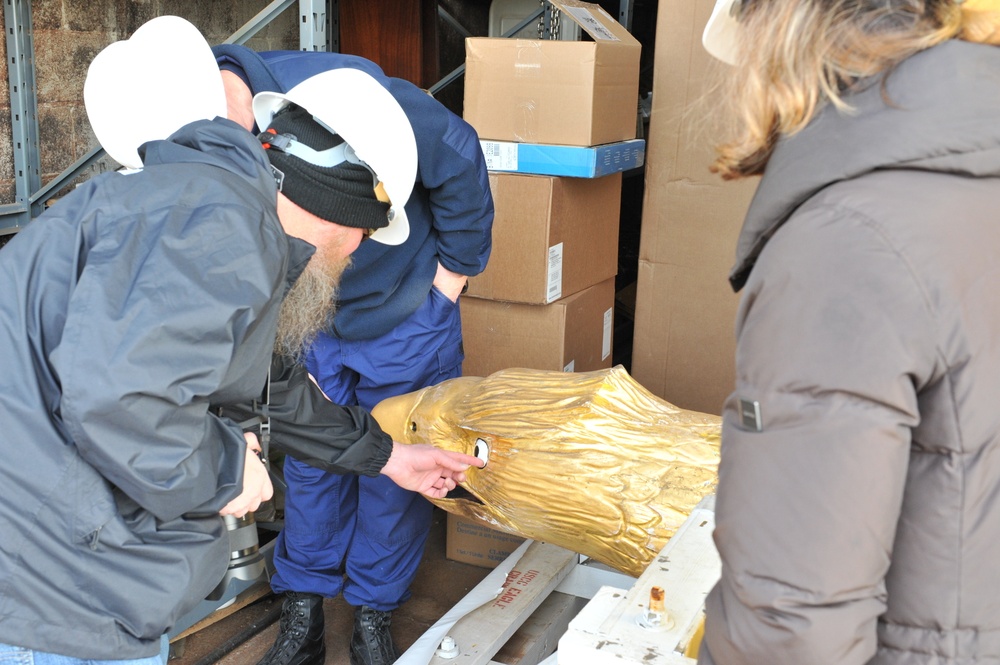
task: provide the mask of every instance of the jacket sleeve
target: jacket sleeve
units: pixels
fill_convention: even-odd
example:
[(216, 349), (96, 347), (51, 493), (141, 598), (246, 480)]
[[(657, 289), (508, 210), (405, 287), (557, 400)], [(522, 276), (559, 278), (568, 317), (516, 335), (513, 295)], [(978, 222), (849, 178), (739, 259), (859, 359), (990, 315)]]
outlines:
[(914, 273), (878, 232), (877, 224), (855, 213), (814, 207), (802, 210), (776, 233), (759, 257), (742, 298), (737, 322), (736, 391), (725, 404), (715, 538), (722, 560), (722, 577), (706, 601), (706, 632), (698, 663), (725, 665), (830, 663), (862, 665), (877, 652), (876, 621), (886, 608), (885, 577), (890, 564), (910, 455), (911, 430), (919, 421), (917, 392), (936, 370), (932, 319)]
[[(122, 211), (114, 223), (104, 223), (102, 231), (80, 268), (56, 362), (63, 394), (59, 412), (81, 455), (111, 483), (161, 520), (170, 520), (187, 513), (216, 513), (241, 491), (246, 444), (240, 427), (211, 413), (208, 400), (222, 386), (241, 386), (245, 394), (254, 394), (264, 385), (273, 337), (273, 324), (284, 288), (286, 239), (274, 217), (247, 205), (215, 205), (205, 211), (191, 208), (180, 193), (176, 204), (148, 213)], [(237, 347), (244, 362), (233, 363)]]
[[(271, 365), (270, 388), (267, 404), (255, 404), (247, 409), (251, 415), (267, 417), (271, 430), (270, 447), (322, 470), (335, 473), (377, 476), (389, 458), (393, 443), (391, 437), (383, 432), (370, 414), (360, 406), (340, 406), (330, 401), (309, 376), (305, 368), (282, 357), (275, 356)], [(241, 413), (233, 412), (229, 416), (235, 419), (242, 419)]]
[(490, 254), (494, 207), (485, 160), (477, 133), (470, 125), (424, 91), (406, 80), (391, 78), (388, 88), (405, 112), (412, 125), (417, 142), (418, 160), (418, 179), (427, 191), (434, 227), (438, 232), (438, 253), (441, 264), (450, 271), (469, 276), (477, 275), (485, 269)]

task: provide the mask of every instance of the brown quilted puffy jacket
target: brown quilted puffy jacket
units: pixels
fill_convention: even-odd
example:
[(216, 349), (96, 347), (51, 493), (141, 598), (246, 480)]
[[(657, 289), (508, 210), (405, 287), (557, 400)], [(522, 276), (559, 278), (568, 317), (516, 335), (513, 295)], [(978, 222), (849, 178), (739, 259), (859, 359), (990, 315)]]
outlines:
[(771, 159), (745, 223), (731, 282), (743, 291), (737, 322), (737, 384), (725, 407), (715, 538), (723, 561), (722, 579), (708, 597), (706, 631), (699, 660), (702, 665), (962, 665), (1000, 662), (1000, 49), (950, 41), (912, 57), (888, 77), (885, 97), (878, 82), (848, 99), (857, 110), (848, 116), (828, 107), (802, 133), (781, 143)]

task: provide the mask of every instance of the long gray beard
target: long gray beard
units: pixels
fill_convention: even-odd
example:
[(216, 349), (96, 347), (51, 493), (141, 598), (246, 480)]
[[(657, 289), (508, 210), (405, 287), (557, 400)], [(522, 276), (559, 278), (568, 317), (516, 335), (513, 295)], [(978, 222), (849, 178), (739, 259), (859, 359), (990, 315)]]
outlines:
[(331, 323), (336, 310), (336, 299), (341, 275), (350, 264), (350, 257), (329, 259), (317, 253), (309, 262), (306, 268), (288, 292), (281, 306), (274, 349), (275, 353), (300, 361), (303, 355), (318, 334)]

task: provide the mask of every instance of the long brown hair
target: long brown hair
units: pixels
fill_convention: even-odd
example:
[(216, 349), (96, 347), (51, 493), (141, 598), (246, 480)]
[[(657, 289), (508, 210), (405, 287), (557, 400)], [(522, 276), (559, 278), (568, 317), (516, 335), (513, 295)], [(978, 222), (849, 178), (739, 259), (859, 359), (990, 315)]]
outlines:
[(732, 125), (732, 138), (717, 147), (717, 159), (711, 169), (727, 179), (761, 174), (779, 138), (802, 130), (826, 103), (848, 110), (843, 94), (860, 80), (887, 72), (910, 55), (961, 34), (964, 13), (953, 0), (745, 0), (740, 23), (740, 63), (729, 71), (721, 91), (723, 100), (730, 105), (729, 118)]

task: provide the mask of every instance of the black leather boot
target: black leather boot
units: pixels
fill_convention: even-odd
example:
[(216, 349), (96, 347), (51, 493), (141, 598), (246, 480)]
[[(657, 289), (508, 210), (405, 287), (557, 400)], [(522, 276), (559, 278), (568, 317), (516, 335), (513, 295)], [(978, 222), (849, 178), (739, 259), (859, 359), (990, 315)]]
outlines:
[(315, 594), (292, 592), (286, 592), (279, 624), (279, 633), (275, 642), (258, 665), (323, 665), (325, 659), (323, 597)]
[(390, 631), (391, 619), (391, 612), (380, 611), (367, 606), (363, 606), (356, 609), (350, 656), (351, 665), (389, 665), (395, 662), (399, 655), (396, 650)]

